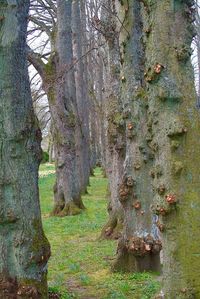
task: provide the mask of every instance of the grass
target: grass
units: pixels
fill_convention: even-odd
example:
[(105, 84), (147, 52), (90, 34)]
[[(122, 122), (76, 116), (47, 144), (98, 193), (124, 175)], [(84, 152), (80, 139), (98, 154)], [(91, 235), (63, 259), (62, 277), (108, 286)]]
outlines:
[[(106, 199), (107, 179), (103, 178), (99, 167), (95, 171), (95, 176), (90, 179), (91, 185), (88, 189), (88, 194), (83, 197), (84, 203), (87, 208), (81, 215), (61, 218), (57, 217), (48, 217), (53, 207), (53, 196), (52, 189), (55, 179), (55, 175), (52, 171), (54, 166), (49, 164), (46, 165), (42, 164), (40, 170), (40, 179), (39, 183), (44, 230), (51, 244), (52, 255), (49, 261), (49, 272), (48, 279), (50, 292), (62, 294), (61, 299), (79, 298), (84, 299), (122, 299), (126, 298), (137, 299), (150, 299), (156, 293), (159, 288), (159, 284), (155, 275), (148, 273), (139, 274), (137, 273), (126, 274), (118, 273), (111, 273), (110, 267), (115, 256), (116, 248), (116, 241), (105, 240), (103, 241), (98, 239), (102, 227), (105, 223), (107, 219), (107, 214), (106, 210), (107, 204)], [(50, 171), (46, 176), (41, 174)]]

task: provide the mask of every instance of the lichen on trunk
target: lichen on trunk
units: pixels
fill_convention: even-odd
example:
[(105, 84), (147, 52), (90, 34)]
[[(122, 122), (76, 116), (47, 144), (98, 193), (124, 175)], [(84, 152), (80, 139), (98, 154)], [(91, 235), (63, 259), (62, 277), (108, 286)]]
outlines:
[(106, 84), (106, 90), (107, 98), (105, 102), (106, 116), (106, 156), (105, 160), (106, 166), (106, 172), (109, 179), (109, 186), (110, 196), (108, 213), (109, 211), (109, 220), (103, 228), (101, 233), (101, 237), (118, 239), (122, 231), (124, 213), (123, 212), (122, 206), (119, 200), (118, 187), (122, 174), (125, 151), (125, 137), (124, 139), (125, 123), (122, 114), (122, 102), (119, 83), (120, 79), (120, 66), (121, 68), (120, 54), (119, 41), (117, 29), (116, 8), (115, 3), (111, 1), (105, 1), (103, 5), (101, 21), (100, 26), (107, 44), (108, 54), (107, 58), (108, 62), (107, 72), (108, 81)]
[(80, 9), (80, 0), (72, 1), (72, 11), (71, 26), (72, 30), (73, 58), (76, 63), (74, 67), (75, 71), (74, 71), (76, 90), (76, 95), (77, 109), (80, 122), (81, 126), (81, 133), (79, 136), (79, 149), (78, 153), (80, 160), (80, 177), (82, 188), (83, 193), (87, 192), (87, 185), (89, 184), (90, 166), (90, 162), (89, 131), (89, 119), (88, 102), (87, 83), (86, 78), (87, 70), (85, 66), (83, 61), (84, 57), (83, 50), (83, 36), (84, 34), (81, 22)]
[(121, 203), (124, 209), (124, 228), (122, 233), (122, 237), (119, 241), (117, 253), (117, 258), (113, 266), (113, 270), (132, 271), (160, 271), (160, 253), (162, 246), (158, 230), (156, 226), (157, 216), (152, 214), (151, 209), (153, 194), (149, 172), (152, 166), (154, 157), (154, 152), (149, 146), (151, 132), (148, 125), (148, 111), (146, 91), (146, 85), (144, 79), (145, 50), (143, 33), (144, 25), (144, 14), (146, 17), (146, 12), (141, 1), (132, 1), (125, 1), (119, 8), (119, 18), (124, 19), (123, 28), (120, 34), (120, 40), (121, 58), (123, 65), (121, 69), (121, 89), (123, 101), (123, 115), (126, 125), (126, 155), (124, 164), (123, 175), (118, 190)]
[(200, 298), (200, 273), (199, 250), (200, 239), (199, 230), (199, 199), (200, 195), (199, 184), (200, 171), (199, 166), (199, 151), (200, 143), (198, 138), (200, 129), (199, 116), (195, 106), (196, 100), (193, 72), (190, 59), (191, 50), (190, 46), (194, 34), (193, 23), (193, 1), (166, 1), (153, 2), (149, 9), (149, 17), (152, 21), (152, 25), (146, 44), (146, 78), (148, 86), (148, 94), (149, 116), (152, 126), (153, 142), (156, 146), (154, 166), (151, 171), (152, 181), (154, 189), (154, 200), (153, 209), (159, 216), (158, 226), (162, 229), (163, 251), (163, 297), (168, 299), (177, 298)]
[(6, 1), (0, 4), (0, 15), (2, 16), (0, 30), (0, 144), (1, 151), (0, 160), (0, 248), (1, 253), (0, 260), (0, 298), (8, 299), (15, 298), (24, 298), (47, 299), (47, 264), (50, 254), (50, 247), (42, 229), (42, 225), (39, 202), (38, 185), (38, 170), (41, 157), (41, 150), (40, 146), (41, 138), (41, 133), (37, 125), (33, 110), (28, 75), (28, 70), (26, 58), (26, 44), (25, 46), (29, 1), (22, 1)]
[(74, 72), (73, 68), (68, 69), (68, 67), (72, 65), (73, 59), (71, 25), (71, 17), (72, 1), (57, 1), (58, 29), (56, 43), (56, 53), (53, 60), (51, 59), (52, 68), (54, 78), (51, 84), (45, 84), (48, 88), (47, 92), (49, 100), (49, 104), (52, 117), (54, 146), (55, 152), (56, 180), (54, 188), (54, 194), (55, 206), (52, 214), (60, 216), (75, 215), (81, 212), (84, 207), (81, 197), (82, 186), (80, 177), (82, 173), (80, 172), (79, 163), (79, 159), (77, 151), (77, 136), (80, 137), (80, 126), (78, 118), (78, 113), (76, 101), (76, 92)]

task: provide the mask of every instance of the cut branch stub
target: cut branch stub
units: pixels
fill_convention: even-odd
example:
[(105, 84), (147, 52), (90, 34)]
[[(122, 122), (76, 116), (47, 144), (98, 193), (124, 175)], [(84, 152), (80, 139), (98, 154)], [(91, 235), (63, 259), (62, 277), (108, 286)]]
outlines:
[(113, 231), (114, 230), (110, 227), (109, 227), (105, 230), (105, 234), (107, 237), (111, 235)]
[(122, 184), (119, 189), (119, 198), (121, 202), (123, 202), (127, 200), (130, 194), (130, 188), (124, 184)]
[(141, 163), (138, 161), (134, 163), (134, 168), (135, 170), (139, 170), (141, 167)]
[(155, 165), (157, 166), (153, 167), (149, 174), (151, 174), (149, 175), (153, 178), (158, 178), (162, 176), (163, 174), (163, 173), (162, 169), (160, 165)]
[(164, 194), (166, 189), (164, 184), (160, 184), (157, 189), (158, 194), (162, 195), (163, 194)]
[(143, 239), (144, 238), (137, 237), (133, 237), (127, 240), (127, 248), (129, 252), (136, 256), (144, 256), (146, 254), (145, 243)]
[(164, 202), (161, 198), (159, 203), (155, 205), (151, 205), (151, 209), (155, 214), (165, 216), (168, 214), (170, 214), (173, 210), (174, 205), (173, 205), (176, 201), (176, 197), (175, 197), (172, 195), (166, 195), (165, 198)]
[(119, 198), (121, 202), (122, 202), (126, 201), (129, 197), (132, 191), (134, 184), (135, 186), (135, 180), (131, 177), (133, 176), (128, 176), (124, 178), (122, 183), (119, 188)]
[(134, 137), (136, 135), (136, 131), (134, 130), (135, 126), (135, 124), (131, 122), (130, 121), (127, 125), (127, 138), (131, 138), (130, 139)]
[(121, 79), (122, 83), (125, 83), (126, 81), (126, 80), (125, 76), (122, 76)]
[(129, 130), (133, 130), (134, 126), (134, 124), (130, 122), (130, 123), (127, 124), (128, 131)]
[(148, 237), (132, 237), (126, 240), (126, 247), (129, 253), (131, 253), (135, 256), (142, 257), (148, 254), (154, 253), (152, 254), (157, 254), (161, 251), (162, 247), (162, 244), (160, 240), (156, 240), (150, 235), (146, 236)]
[(167, 213), (167, 209), (164, 207), (157, 207), (156, 211), (158, 215), (159, 213), (160, 215), (165, 216)]
[(126, 183), (128, 187), (133, 187), (135, 183), (135, 180), (131, 177), (133, 176), (128, 176), (127, 178), (127, 182)]
[(137, 201), (133, 203), (133, 207), (137, 210), (141, 209), (141, 203), (138, 199)]
[(153, 67), (149, 67), (148, 69), (144, 74), (144, 78), (145, 76), (146, 81), (150, 83), (158, 78), (164, 68), (165, 67), (161, 64), (160, 63), (156, 63)]
[(154, 66), (154, 71), (156, 74), (160, 74), (162, 70), (164, 67), (164, 66), (158, 63)]
[(165, 196), (165, 199), (167, 203), (171, 205), (171, 204), (175, 204), (177, 201), (176, 195), (174, 194), (169, 194)]
[(165, 225), (158, 220), (156, 223), (157, 226), (161, 233), (162, 232), (165, 230)]

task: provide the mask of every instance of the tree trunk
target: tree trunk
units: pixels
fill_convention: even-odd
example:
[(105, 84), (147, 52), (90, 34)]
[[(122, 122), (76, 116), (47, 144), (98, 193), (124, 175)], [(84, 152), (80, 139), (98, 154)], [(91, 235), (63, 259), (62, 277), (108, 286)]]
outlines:
[(82, 170), (81, 175), (83, 192), (86, 191), (89, 180), (90, 171), (89, 142), (89, 120), (88, 101), (87, 88), (86, 86), (87, 82), (85, 79), (84, 73), (87, 73), (87, 71), (84, 67), (83, 58), (83, 54), (82, 35), (83, 35), (81, 23), (80, 12), (80, 0), (74, 0), (72, 7), (72, 21), (73, 41), (73, 45), (74, 63), (75, 61), (74, 70), (76, 86), (76, 97), (79, 117), (80, 121), (81, 129), (81, 134), (80, 138), (81, 144), (79, 155), (81, 158), (81, 166)]
[(48, 136), (49, 140), (48, 149), (49, 159), (49, 163), (53, 163), (54, 159), (54, 147), (53, 140), (52, 131), (53, 127), (52, 129), (52, 124), (51, 124)]
[[(52, 60), (52, 76), (56, 76), (53, 81), (55, 85), (49, 86), (48, 93), (49, 101), (53, 124), (53, 129), (56, 169), (56, 182), (54, 189), (55, 206), (53, 214), (62, 216), (78, 214), (84, 206), (81, 200), (80, 187), (76, 148), (76, 135), (79, 125), (77, 121), (78, 114), (77, 113), (74, 75), (72, 66), (73, 62), (71, 23), (71, 17), (72, 1), (57, 0), (57, 28), (58, 26), (56, 45), (57, 55), (54, 56)], [(49, 71), (47, 67), (45, 71)]]
[(100, 24), (101, 28), (103, 28), (104, 36), (107, 42), (108, 50), (108, 65), (109, 81), (107, 87), (107, 92), (108, 96), (106, 104), (107, 118), (107, 162), (106, 160), (107, 168), (107, 172), (109, 180), (110, 194), (110, 199), (108, 207), (109, 215), (108, 223), (104, 227), (102, 231), (102, 236), (113, 238), (118, 238), (122, 229), (123, 217), (123, 212), (121, 204), (119, 200), (118, 187), (122, 174), (125, 150), (124, 135), (124, 121), (121, 114), (121, 106), (120, 87), (119, 83), (120, 79), (120, 55), (118, 35), (116, 28), (116, 20), (115, 13), (117, 12), (113, 1), (108, 1), (103, 4), (102, 18)]
[[(159, 222), (164, 229), (162, 236), (163, 242), (163, 285), (162, 298), (175, 299), (188, 298), (200, 298), (200, 271), (199, 248), (200, 241), (199, 226), (199, 200), (200, 196), (199, 181), (200, 174), (199, 161), (199, 153), (200, 143), (199, 134), (200, 130), (199, 115), (195, 108), (196, 99), (193, 72), (190, 59), (191, 49), (191, 42), (194, 35), (193, 22), (193, 1), (176, 1), (165, 0), (159, 1), (148, 7), (150, 20), (154, 20), (151, 25), (146, 47), (146, 79), (149, 88), (148, 92), (149, 114), (152, 121), (152, 131), (153, 141), (156, 145), (155, 162), (152, 171), (154, 191), (154, 209), (159, 216)], [(159, 192), (162, 185), (163, 193)]]
[[(72, 38), (71, 17), (72, 1), (60, 1), (57, 1), (57, 28), (56, 33), (51, 41), (52, 54), (46, 64), (42, 61), (41, 56), (34, 52), (28, 47), (28, 58), (41, 76), (43, 83), (43, 88), (47, 94), (52, 121), (52, 132), (54, 147), (56, 171), (56, 183), (54, 187), (54, 194), (55, 206), (52, 214), (60, 216), (74, 215), (80, 213), (84, 206), (81, 197), (82, 186), (81, 181), (81, 168), (80, 148), (81, 130), (76, 101), (76, 90), (74, 72), (74, 64), (72, 46)], [(55, 27), (52, 31), (54, 33)]]
[(97, 161), (97, 146), (98, 142), (97, 137), (98, 139), (97, 121), (97, 116), (95, 104), (94, 101), (93, 103), (91, 97), (90, 100), (89, 106), (90, 114), (90, 152), (90, 174), (93, 174), (93, 169), (95, 168)]
[(126, 122), (126, 154), (123, 177), (118, 190), (120, 199), (123, 206), (125, 215), (123, 235), (118, 244), (118, 256), (114, 266), (114, 270), (133, 271), (156, 271), (160, 270), (160, 259), (159, 255), (162, 247), (156, 223), (157, 219), (157, 215), (152, 216), (151, 207), (153, 195), (149, 173), (152, 167), (154, 158), (153, 145), (150, 137), (151, 133), (149, 125), (146, 94), (144, 79), (145, 48), (143, 42), (143, 21), (146, 20), (146, 14), (141, 1), (133, 0), (120, 8), (120, 17), (125, 19), (124, 27), (120, 35), (122, 59), (123, 66), (121, 73), (121, 86), (123, 102), (123, 116)]
[[(106, 107), (105, 109), (106, 104), (106, 100), (103, 93), (104, 89), (104, 79), (103, 74), (104, 68), (102, 56), (103, 54), (99, 49), (99, 53), (97, 58), (98, 60), (98, 65), (96, 73), (97, 83), (96, 81), (97, 86), (97, 90), (96, 92), (98, 96), (97, 101), (98, 99), (98, 104), (99, 110), (96, 114), (97, 130), (97, 135), (99, 139), (97, 145), (98, 143), (98, 148), (97, 155), (98, 159), (101, 163), (104, 173), (106, 168), (106, 163), (105, 159), (106, 155), (105, 153), (106, 151), (105, 146), (106, 148), (106, 114)], [(99, 38), (100, 42), (101, 42), (100, 36)]]
[(42, 228), (38, 189), (38, 169), (41, 158), (41, 150), (40, 146), (41, 138), (41, 133), (37, 126), (33, 111), (31, 95), (28, 76), (28, 71), (26, 57), (26, 48), (25, 46), (29, 1), (3, 1), (0, 5), (1, 24), (0, 33), (0, 64), (1, 70), (0, 74), (1, 78), (0, 83), (0, 146), (1, 150), (0, 161), (0, 222), (1, 236), (0, 249), (1, 253), (0, 260), (0, 298), (8, 299), (23, 298), (47, 298), (47, 283), (46, 279), (47, 271), (47, 262), (50, 255), (50, 247)]

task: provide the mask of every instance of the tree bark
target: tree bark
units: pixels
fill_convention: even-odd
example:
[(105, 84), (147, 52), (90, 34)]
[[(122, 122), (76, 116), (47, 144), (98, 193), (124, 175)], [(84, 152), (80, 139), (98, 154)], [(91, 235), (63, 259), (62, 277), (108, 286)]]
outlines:
[(46, 279), (47, 271), (47, 264), (50, 254), (50, 247), (42, 228), (38, 189), (38, 173), (39, 163), (41, 159), (41, 150), (40, 146), (41, 138), (41, 133), (36, 124), (33, 109), (28, 76), (28, 71), (26, 57), (26, 35), (29, 1), (22, 1), (5, 1), (1, 2), (0, 7), (1, 22), (0, 29), (0, 78), (0, 146), (1, 150), (0, 161), (0, 226), (1, 236), (0, 249), (1, 253), (0, 260), (0, 297), (5, 299), (26, 298), (47, 298), (47, 283)]
[[(99, 50), (98, 56), (97, 58), (98, 64), (95, 76), (96, 76), (97, 80), (96, 85), (97, 85), (96, 89), (98, 105), (98, 110), (95, 117), (97, 125), (97, 132), (96, 134), (98, 138), (97, 143), (98, 147), (97, 151), (97, 155), (98, 159), (100, 162), (104, 172), (105, 172), (106, 166), (106, 160), (105, 162), (106, 154), (106, 122), (107, 124), (106, 117), (106, 97), (104, 97), (104, 92), (103, 94), (105, 84), (104, 79), (104, 71), (105, 71), (103, 58), (103, 54), (101, 50)], [(99, 37), (100, 43), (102, 43), (102, 41), (101, 37)]]
[(157, 216), (151, 213), (151, 206), (153, 194), (149, 172), (152, 166), (154, 157), (151, 149), (148, 145), (149, 139), (149, 134), (147, 109), (145, 93), (144, 73), (145, 51), (143, 41), (143, 6), (140, 1), (128, 1), (125, 5), (120, 8), (120, 16), (123, 21), (124, 18), (124, 27), (120, 35), (120, 46), (122, 55), (121, 57), (123, 65), (121, 72), (121, 86), (123, 102), (123, 114), (126, 124), (126, 156), (124, 165), (123, 176), (118, 190), (120, 199), (124, 209), (125, 216), (123, 233), (118, 245), (118, 256), (114, 266), (114, 270), (133, 271), (146, 271), (151, 270), (156, 271), (160, 269), (160, 260), (159, 255), (161, 248), (161, 244), (156, 223)]
[(123, 210), (119, 199), (118, 188), (121, 178), (123, 166), (125, 150), (124, 133), (124, 121), (121, 114), (121, 109), (122, 105), (121, 100), (120, 87), (119, 83), (120, 79), (120, 54), (118, 34), (116, 27), (116, 8), (114, 2), (110, 1), (105, 1), (102, 10), (102, 18), (100, 24), (100, 29), (103, 33), (107, 43), (108, 51), (108, 66), (109, 80), (107, 86), (107, 93), (108, 97), (106, 102), (107, 120), (107, 162), (106, 160), (107, 168), (107, 173), (109, 180), (110, 198), (108, 207), (109, 215), (109, 219), (107, 224), (103, 228), (101, 236), (112, 238), (118, 238), (122, 229), (123, 219)]
[(48, 136), (49, 140), (48, 149), (49, 159), (49, 163), (53, 163), (54, 159), (54, 147), (53, 140), (52, 131), (53, 127), (52, 129), (52, 125), (51, 123), (50, 130)]
[[(191, 42), (194, 35), (193, 20), (193, 1), (173, 1), (167, 0), (157, 2), (148, 7), (150, 20), (154, 20), (151, 25), (146, 47), (146, 79), (148, 86), (149, 117), (152, 121), (152, 136), (156, 147), (154, 167), (152, 171), (154, 191), (154, 204), (153, 208), (159, 216), (159, 223), (165, 228), (162, 234), (163, 244), (163, 286), (162, 297), (167, 299), (200, 298), (200, 272), (199, 249), (200, 240), (199, 227), (199, 200), (200, 196), (199, 181), (200, 174), (199, 161), (199, 155), (200, 141), (199, 137), (200, 127), (198, 112), (195, 107), (196, 99), (193, 72), (190, 59), (191, 49)], [(160, 193), (160, 185), (164, 191)]]
[(80, 147), (79, 155), (81, 160), (81, 169), (82, 191), (85, 192), (88, 184), (89, 182), (90, 168), (89, 133), (89, 119), (88, 102), (87, 85), (86, 87), (87, 82), (86, 78), (87, 70), (83, 62), (83, 48), (82, 39), (83, 31), (81, 22), (80, 11), (80, 0), (74, 0), (72, 6), (72, 16), (73, 48), (74, 60), (75, 62), (74, 69), (76, 88), (76, 96), (78, 112), (79, 117), (81, 126)]
[(78, 214), (84, 207), (81, 199), (79, 175), (78, 168), (76, 146), (76, 133), (79, 128), (76, 100), (75, 87), (75, 83), (73, 69), (72, 35), (71, 30), (71, 19), (72, 1), (57, 0), (57, 27), (56, 54), (52, 62), (52, 66), (56, 65), (56, 71), (53, 66), (52, 75), (56, 74), (55, 86), (53, 88), (49, 86), (48, 96), (49, 96), (51, 114), (54, 126), (53, 125), (54, 144), (56, 161), (56, 182), (54, 189), (55, 208), (53, 213), (62, 216)]
[(72, 43), (71, 15), (72, 1), (63, 1), (57, 1), (57, 31), (51, 46), (54, 50), (49, 58), (48, 63), (44, 63), (38, 54), (34, 53), (31, 49), (28, 49), (28, 58), (41, 76), (43, 83), (43, 88), (47, 94), (52, 121), (52, 132), (55, 156), (56, 174), (56, 183), (54, 187), (54, 196), (55, 206), (52, 215), (65, 216), (79, 214), (84, 207), (81, 197), (82, 186), (80, 176), (81, 178), (79, 147), (81, 136), (81, 130), (76, 101), (76, 90), (74, 73)]

